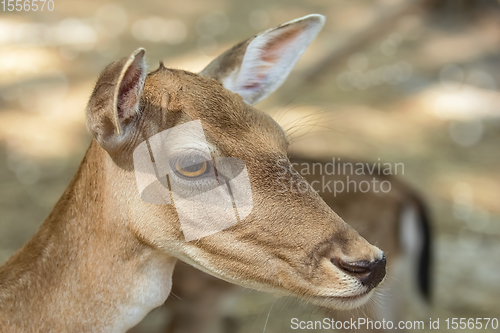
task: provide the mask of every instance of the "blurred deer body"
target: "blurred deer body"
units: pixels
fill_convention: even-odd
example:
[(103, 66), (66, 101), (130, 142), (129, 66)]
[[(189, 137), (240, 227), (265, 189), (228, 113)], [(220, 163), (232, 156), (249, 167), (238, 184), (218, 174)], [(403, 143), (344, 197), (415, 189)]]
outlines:
[[(246, 287), (303, 298), (315, 304), (337, 309), (356, 308), (369, 300), (385, 276), (385, 257), (382, 251), (369, 243), (330, 209), (314, 190), (299, 193), (280, 191), (276, 181), (279, 159), (288, 166), (286, 135), (274, 119), (250, 106), (273, 92), (285, 79), (306, 48), (323, 26), (324, 18), (319, 15), (310, 15), (269, 30), (236, 46), (222, 55), (199, 74), (166, 68), (162, 65), (154, 72), (147, 74), (143, 49), (136, 50), (130, 57), (116, 61), (105, 68), (99, 77), (87, 107), (87, 126), (94, 137), (77, 173), (51, 213), (31, 240), (0, 268), (0, 332), (123, 332), (137, 323), (152, 309), (161, 305), (169, 295), (175, 262), (179, 259), (221, 279)], [(180, 205), (201, 194), (208, 185), (235, 203), (228, 207), (212, 206), (222, 213), (232, 212), (240, 197), (250, 198), (254, 205), (238, 223), (211, 230), (220, 221), (197, 219), (191, 231), (204, 231), (203, 236), (189, 242), (181, 217), (194, 211), (196, 207)], [(236, 193), (242, 189), (230, 183), (241, 175), (251, 184), (245, 193)], [(220, 167), (223, 158), (239, 161), (245, 165), (239, 169)], [(161, 141), (164, 133), (177, 133)], [(294, 175), (296, 181), (302, 181), (301, 175)], [(165, 157), (156, 153), (166, 150)]]
[[(421, 318), (426, 310), (431, 298), (431, 234), (428, 214), (425, 207), (420, 198), (412, 188), (400, 181), (397, 177), (378, 174), (375, 177), (379, 183), (386, 181), (391, 184), (390, 191), (386, 192), (372, 187), (365, 193), (358, 191), (335, 193), (327, 191), (320, 194), (327, 204), (334, 210), (366, 239), (371, 243), (380, 247), (387, 255), (387, 277), (378, 297), (375, 302), (365, 305), (361, 309), (352, 311), (328, 311), (329, 316), (338, 320), (348, 320), (352, 318), (370, 318), (374, 320), (391, 320), (396, 326), (400, 320)], [(375, 178), (371, 175), (357, 175), (353, 173), (327, 176), (328, 181), (340, 181), (347, 185), (348, 180), (354, 181), (358, 184), (364, 181), (370, 182)], [(320, 162), (324, 164), (328, 162), (301, 158), (291, 159), (293, 162), (310, 164)], [(306, 175), (305, 177), (310, 183), (321, 177), (317, 175)], [(386, 331), (404, 331), (396, 327)], [(360, 328), (360, 331), (381, 331)], [(354, 166), (356, 161), (350, 161)], [(348, 161), (343, 158), (344, 163)]]

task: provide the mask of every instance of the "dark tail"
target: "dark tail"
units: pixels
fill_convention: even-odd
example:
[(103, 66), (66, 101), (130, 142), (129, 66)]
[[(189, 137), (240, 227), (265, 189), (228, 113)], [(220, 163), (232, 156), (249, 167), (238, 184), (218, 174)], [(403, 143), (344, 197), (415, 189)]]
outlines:
[[(432, 300), (432, 240), (431, 223), (428, 210), (422, 199), (412, 193), (412, 207), (413, 217), (412, 215), (413, 226), (408, 229), (414, 234), (406, 236), (417, 237), (419, 245), (415, 248), (409, 249), (412, 253), (412, 257), (417, 260), (416, 274), (417, 272), (417, 282), (418, 290), (426, 301), (430, 303)], [(407, 247), (407, 244), (402, 244), (403, 249)], [(405, 242), (404, 235), (401, 242)], [(405, 228), (404, 224), (401, 228)]]
[(411, 204), (406, 204), (402, 207), (400, 223), (400, 243), (404, 253), (407, 258), (411, 263), (412, 275), (416, 277), (414, 281), (418, 291), (425, 300), (430, 303), (432, 298), (432, 239), (431, 226), (428, 211), (422, 200), (413, 193), (410, 193)]
[(415, 197), (416, 208), (420, 223), (421, 231), (423, 238), (423, 242), (420, 254), (419, 253), (418, 272), (418, 284), (419, 290), (427, 301), (431, 304), (432, 298), (432, 268), (432, 244), (431, 223), (428, 210), (421, 198)]

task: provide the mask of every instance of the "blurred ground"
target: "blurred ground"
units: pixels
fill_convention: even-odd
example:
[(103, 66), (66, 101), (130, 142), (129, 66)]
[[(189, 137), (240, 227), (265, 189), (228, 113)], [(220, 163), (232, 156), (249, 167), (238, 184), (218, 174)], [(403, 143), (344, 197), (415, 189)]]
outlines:
[[(393, 163), (405, 163), (405, 179), (421, 192), (430, 206), (434, 220), (436, 259), (435, 269), (436, 295), (432, 317), (500, 317), (500, 126), (500, 4), (496, 1), (435, 1), (430, 15), (418, 10), (397, 21), (389, 32), (374, 40), (314, 82), (301, 82), (301, 77), (329, 51), (341, 45), (386, 8), (400, 2), (395, 0), (314, 1), (284, 0), (269, 1), (183, 0), (106, 2), (90, 0), (80, 2), (56, 0), (53, 12), (0, 13), (0, 221), (0, 264), (32, 236), (72, 177), (90, 141), (84, 122), (84, 108), (99, 71), (111, 61), (130, 54), (138, 46), (146, 47), (151, 71), (162, 58), (167, 66), (199, 70), (225, 48), (259, 31), (300, 16), (315, 12), (327, 15), (326, 26), (282, 88), (258, 107), (274, 115), (285, 128), (292, 127), (293, 154), (328, 157), (341, 156)], [(277, 300), (256, 292), (242, 291), (223, 302), (220, 312), (236, 316), (245, 327), (245, 331), (288, 332), (292, 316), (306, 320), (317, 313), (295, 301)], [(159, 309), (143, 325), (150, 333), (170, 319)]]

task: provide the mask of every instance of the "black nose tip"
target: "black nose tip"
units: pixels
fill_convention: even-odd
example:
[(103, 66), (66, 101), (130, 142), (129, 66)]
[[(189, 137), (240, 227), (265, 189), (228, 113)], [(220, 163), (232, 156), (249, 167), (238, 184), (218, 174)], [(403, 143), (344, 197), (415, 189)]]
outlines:
[(339, 259), (331, 259), (331, 262), (340, 269), (346, 273), (353, 276), (358, 278), (363, 285), (371, 289), (375, 287), (384, 279), (386, 272), (386, 259), (385, 255), (380, 259), (376, 259), (372, 261), (364, 260), (353, 262), (346, 262)]

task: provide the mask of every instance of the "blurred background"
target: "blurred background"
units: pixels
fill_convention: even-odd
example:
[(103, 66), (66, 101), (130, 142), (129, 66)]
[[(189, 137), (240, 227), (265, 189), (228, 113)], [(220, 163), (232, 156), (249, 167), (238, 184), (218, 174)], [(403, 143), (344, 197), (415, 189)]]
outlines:
[[(294, 127), (292, 154), (312, 157), (346, 156), (360, 159), (405, 164), (404, 180), (420, 192), (431, 210), (435, 244), (433, 318), (464, 317), (500, 317), (500, 2), (496, 0), (337, 0), (255, 0), (251, 1), (203, 0), (122, 1), (118, 2), (53, 0), (53, 11), (8, 12), (0, 7), (0, 215), (0, 263), (4, 262), (33, 235), (73, 176), (91, 139), (85, 127), (84, 108), (100, 70), (110, 62), (128, 55), (137, 47), (146, 47), (150, 71), (156, 69), (161, 59), (167, 66), (197, 71), (230, 46), (261, 31), (292, 19), (312, 13), (324, 14), (327, 19), (324, 29), (306, 52), (284, 85), (256, 107), (273, 115), (285, 127)], [(236, 288), (215, 306), (215, 314), (226, 318), (227, 332), (289, 332), (292, 317), (307, 320), (318, 312), (299, 302), (276, 300), (265, 294)], [(161, 307), (149, 316), (134, 332), (161, 332), (174, 319)]]

